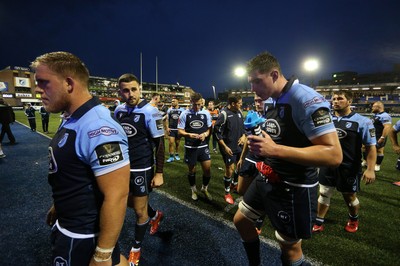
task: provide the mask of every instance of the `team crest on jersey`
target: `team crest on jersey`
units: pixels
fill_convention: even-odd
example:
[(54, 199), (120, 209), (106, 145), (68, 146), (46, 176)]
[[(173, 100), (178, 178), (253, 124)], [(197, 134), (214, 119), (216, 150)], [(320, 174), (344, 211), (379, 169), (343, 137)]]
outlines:
[(137, 129), (132, 125), (128, 123), (121, 123), (121, 125), (125, 132), (128, 137), (132, 137), (136, 135), (137, 133)]
[(279, 123), (274, 119), (267, 119), (265, 123), (265, 131), (272, 137), (279, 137), (279, 136), (281, 133), (281, 129)]
[(58, 169), (56, 160), (55, 159), (52, 147), (50, 147), (48, 148), (49, 152), (48, 156), (49, 162), (49, 174), (51, 174), (56, 173)]
[(352, 124), (351, 122), (346, 122), (345, 127), (347, 128), (351, 128)]
[(70, 133), (65, 133), (64, 135), (58, 143), (58, 147), (60, 148), (64, 146), (67, 141), (69, 134)]
[(200, 115), (200, 118), (203, 119), (204, 119), (204, 115)]
[(291, 219), (290, 215), (287, 212), (283, 211), (279, 211), (277, 215), (280, 220), (284, 223), (286, 224), (290, 223)]
[(281, 106), (279, 109), (279, 116), (280, 118), (284, 118), (285, 114), (285, 107)]
[(56, 257), (55, 257), (53, 265), (62, 266), (67, 266), (69, 265), (68, 261), (63, 258), (59, 256), (58, 256)]
[(139, 115), (135, 115), (134, 118), (134, 122), (137, 123), (139, 121), (140, 117)]
[(195, 121), (190, 122), (190, 127), (194, 129), (199, 129), (203, 127), (204, 123), (202, 121), (198, 120), (193, 120)]

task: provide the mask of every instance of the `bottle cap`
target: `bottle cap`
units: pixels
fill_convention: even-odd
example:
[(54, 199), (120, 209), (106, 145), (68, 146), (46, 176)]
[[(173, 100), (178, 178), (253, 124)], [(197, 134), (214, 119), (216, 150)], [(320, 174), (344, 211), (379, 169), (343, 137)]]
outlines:
[(258, 115), (258, 113), (253, 111), (249, 111), (246, 117), (244, 124), (245, 128), (247, 129), (255, 127), (259, 124), (265, 122), (265, 119)]

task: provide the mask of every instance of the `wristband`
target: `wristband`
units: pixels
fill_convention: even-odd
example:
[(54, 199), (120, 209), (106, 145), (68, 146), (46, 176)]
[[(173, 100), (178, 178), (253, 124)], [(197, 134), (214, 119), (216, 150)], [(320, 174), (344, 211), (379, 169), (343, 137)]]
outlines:
[(93, 259), (97, 262), (102, 262), (110, 260), (112, 256), (112, 253), (114, 249), (114, 247), (108, 249), (104, 249), (97, 246), (96, 247), (95, 252), (93, 256)]
[(385, 137), (381, 136), (380, 139), (385, 139)]

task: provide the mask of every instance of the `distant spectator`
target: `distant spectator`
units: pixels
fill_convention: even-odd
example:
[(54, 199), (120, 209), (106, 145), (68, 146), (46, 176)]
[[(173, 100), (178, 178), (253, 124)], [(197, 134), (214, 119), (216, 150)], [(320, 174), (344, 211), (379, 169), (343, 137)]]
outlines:
[(109, 110), (112, 112), (114, 112), (117, 106), (120, 105), (120, 101), (118, 99), (114, 101), (113, 105), (109, 107)]
[(151, 99), (150, 104), (155, 107), (158, 108), (158, 105), (161, 99), (160, 94), (158, 93), (153, 93), (151, 97)]
[(15, 144), (16, 142), (15, 138), (12, 132), (9, 124), (15, 122), (15, 115), (13, 110), (1, 97), (0, 99), (0, 122), (2, 125), (0, 138), (0, 142), (1, 144), (6, 133), (11, 144)]
[(32, 132), (36, 131), (36, 122), (35, 111), (36, 111), (32, 105), (33, 104), (28, 103), (28, 106), (25, 111), (25, 114), (28, 118), (29, 124)]
[(46, 110), (43, 106), (40, 108), (40, 112), (42, 121), (42, 128), (44, 133), (48, 133), (49, 118), (50, 114), (50, 113), (46, 111)]

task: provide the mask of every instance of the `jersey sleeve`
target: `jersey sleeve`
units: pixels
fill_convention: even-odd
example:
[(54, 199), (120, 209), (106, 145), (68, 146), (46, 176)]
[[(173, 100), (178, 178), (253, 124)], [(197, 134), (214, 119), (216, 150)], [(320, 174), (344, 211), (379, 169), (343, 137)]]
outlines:
[(110, 117), (110, 120), (101, 118), (82, 125), (77, 136), (76, 149), (78, 157), (84, 162), (90, 166), (95, 176), (100, 176), (116, 170), (128, 164), (129, 164), (128, 145), (127, 138), (125, 133), (121, 126)]
[(209, 129), (212, 125), (212, 119), (210, 114), (207, 110), (205, 113), (207, 118), (207, 126)]
[(336, 131), (335, 127), (332, 121), (332, 117), (330, 111), (330, 105), (323, 96), (313, 91), (308, 91), (304, 89), (302, 85), (297, 85), (297, 88), (291, 88), (295, 90), (292, 100), (292, 104), (294, 120), (296, 122), (299, 129), (301, 131), (306, 135), (309, 140), (311, 140), (320, 136)]
[(399, 132), (400, 130), (400, 120), (398, 121), (397, 121), (393, 127), (393, 129), (396, 131), (394, 132)]
[(187, 112), (186, 110), (184, 111), (180, 114), (178, 121), (178, 125), (177, 128), (180, 129), (185, 129), (186, 120), (186, 116)]
[(149, 106), (149, 110), (148, 114), (146, 111), (147, 116), (146, 117), (146, 123), (152, 137), (154, 138), (158, 138), (164, 136), (163, 117), (163, 116), (159, 111), (158, 109), (153, 107)]
[(361, 127), (362, 133), (362, 140), (363, 144), (367, 146), (371, 146), (376, 145), (376, 141), (375, 128), (371, 120), (365, 117), (361, 117), (363, 118), (363, 123)]
[(391, 117), (388, 113), (384, 113), (381, 118), (381, 121), (383, 125), (388, 124), (392, 124), (392, 119)]

